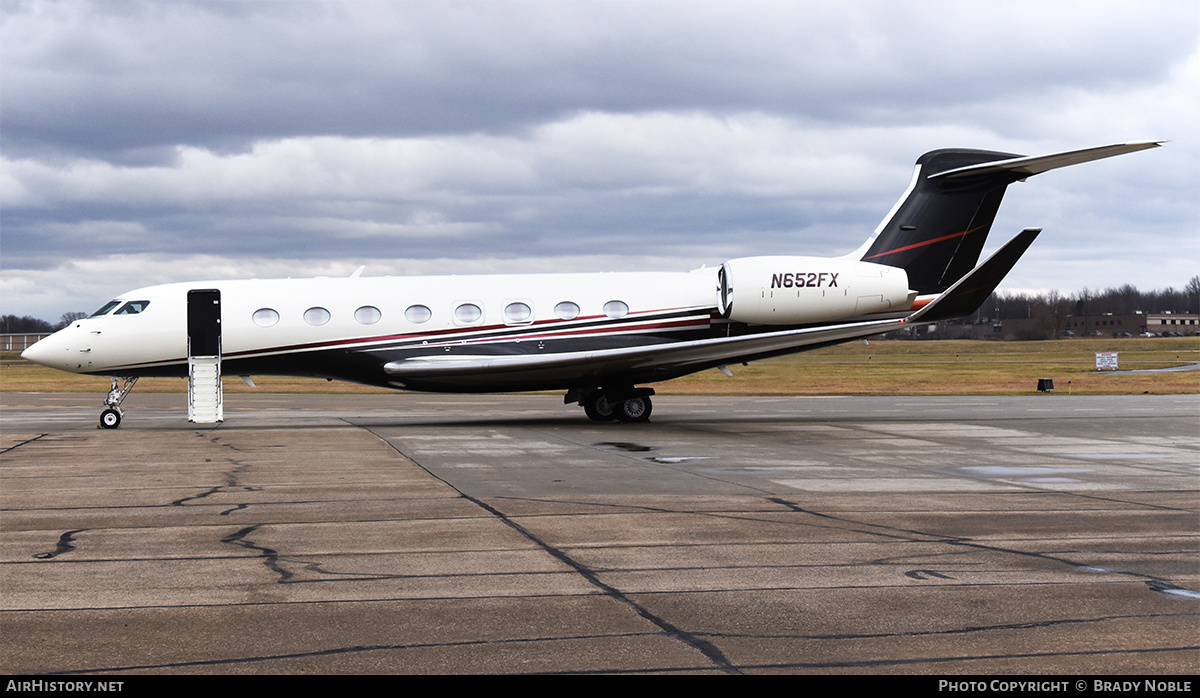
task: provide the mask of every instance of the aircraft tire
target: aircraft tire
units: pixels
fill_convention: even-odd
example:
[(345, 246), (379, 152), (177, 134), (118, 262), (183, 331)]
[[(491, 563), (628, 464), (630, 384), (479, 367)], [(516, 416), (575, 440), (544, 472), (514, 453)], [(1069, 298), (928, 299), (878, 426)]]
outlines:
[(583, 404), (584, 406), (585, 414), (593, 421), (603, 422), (612, 421), (618, 417), (613, 405), (609, 404), (602, 393), (598, 392), (586, 397)]
[(119, 411), (113, 408), (103, 410), (100, 416), (99, 427), (106, 429), (114, 429), (119, 427), (121, 420), (121, 415)]
[(623, 422), (635, 423), (648, 421), (652, 410), (652, 404), (649, 396), (632, 398), (624, 401), (615, 406), (616, 417)]

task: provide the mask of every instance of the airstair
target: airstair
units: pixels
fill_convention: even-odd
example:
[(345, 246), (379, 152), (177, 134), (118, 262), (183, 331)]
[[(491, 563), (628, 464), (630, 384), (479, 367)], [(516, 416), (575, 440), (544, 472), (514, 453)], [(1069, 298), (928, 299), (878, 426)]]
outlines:
[(223, 421), (223, 403), (221, 373), (221, 356), (189, 356), (188, 401), (188, 421), (195, 423), (217, 423)]
[(223, 406), (221, 372), (221, 356), (222, 352), (221, 331), (220, 291), (216, 289), (195, 289), (188, 292), (188, 326), (187, 339), (188, 361), (188, 422), (204, 424), (223, 422)]

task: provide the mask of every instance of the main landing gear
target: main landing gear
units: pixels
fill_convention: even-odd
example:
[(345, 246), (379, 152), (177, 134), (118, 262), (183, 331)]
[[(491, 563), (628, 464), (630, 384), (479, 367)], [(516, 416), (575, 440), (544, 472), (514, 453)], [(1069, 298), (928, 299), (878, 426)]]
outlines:
[(109, 429), (119, 428), (123, 415), (120, 405), (139, 379), (135, 377), (125, 377), (123, 385), (119, 385), (120, 378), (116, 377), (110, 377), (111, 383), (111, 389), (104, 402), (106, 408), (101, 412), (98, 428)]
[[(589, 418), (597, 422), (618, 421), (625, 423), (645, 422), (649, 420), (652, 409), (651, 397), (654, 389), (644, 388), (618, 392), (611, 394), (625, 399), (614, 400), (607, 391), (598, 390), (590, 393), (579, 400)], [(568, 392), (568, 400), (572, 395)]]

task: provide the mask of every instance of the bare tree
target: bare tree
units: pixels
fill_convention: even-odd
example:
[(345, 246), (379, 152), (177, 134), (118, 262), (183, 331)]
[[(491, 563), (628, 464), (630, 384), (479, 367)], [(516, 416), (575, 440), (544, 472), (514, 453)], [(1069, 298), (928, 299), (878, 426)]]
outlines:
[(85, 318), (89, 315), (85, 312), (75, 311), (67, 312), (62, 315), (59, 322), (55, 327), (56, 330), (66, 327), (77, 320)]

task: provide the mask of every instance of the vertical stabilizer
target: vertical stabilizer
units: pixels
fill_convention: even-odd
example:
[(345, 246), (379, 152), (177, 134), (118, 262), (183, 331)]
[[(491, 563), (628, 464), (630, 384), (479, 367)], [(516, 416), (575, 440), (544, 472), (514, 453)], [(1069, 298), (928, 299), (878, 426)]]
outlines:
[(983, 150), (949, 149), (931, 151), (919, 158), (913, 180), (908, 190), (864, 247), (863, 261), (905, 268), (911, 288), (920, 294), (941, 293), (975, 268), (1007, 186), (1016, 181), (1050, 170), (1160, 146), (1163, 141), (1136, 141), (1032, 157)]
[(975, 267), (1008, 184), (1020, 179), (1023, 175), (1005, 170), (968, 177), (949, 179), (933, 177), (940, 173), (982, 163), (1010, 160), (1019, 156), (1006, 153), (976, 150), (946, 149), (929, 152), (918, 159), (915, 180), (909, 192), (884, 223), (861, 261), (904, 268), (908, 274), (910, 287), (921, 294), (940, 293)]

